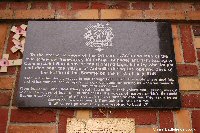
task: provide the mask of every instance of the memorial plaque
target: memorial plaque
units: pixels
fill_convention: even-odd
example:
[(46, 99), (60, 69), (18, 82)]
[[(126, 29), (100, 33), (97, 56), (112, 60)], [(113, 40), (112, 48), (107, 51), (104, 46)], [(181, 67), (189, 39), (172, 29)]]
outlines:
[(17, 105), (20, 107), (49, 107), (96, 108), (100, 107), (113, 108), (180, 108), (180, 101), (179, 90), (171, 28), (171, 24), (164, 22), (143, 22), (121, 21), (29, 21), (28, 26), (27, 37), (26, 42), (17, 95)]
[(135, 133), (135, 120), (130, 118), (124, 118), (126, 119), (118, 118), (100, 118), (84, 119), (68, 118), (67, 121), (67, 133)]

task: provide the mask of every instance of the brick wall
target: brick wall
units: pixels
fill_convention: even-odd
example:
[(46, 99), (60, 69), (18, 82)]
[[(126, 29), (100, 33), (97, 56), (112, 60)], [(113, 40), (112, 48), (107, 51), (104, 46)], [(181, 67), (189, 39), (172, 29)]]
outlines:
[(77, 1), (73, 2), (57, 1), (41, 1), (37, 2), (33, 1), (23, 2), (0, 2), (0, 59), (3, 53), (7, 53), (10, 54), (10, 59), (17, 59), (23, 56), (19, 53), (12, 54), (10, 49), (13, 45), (11, 40), (13, 35), (10, 31), (12, 25), (19, 25), (33, 19), (38, 20), (42, 19), (47, 20), (53, 20), (58, 19), (62, 20), (69, 19), (120, 19), (129, 20), (168, 21), (172, 22), (172, 26), (176, 59), (182, 103), (182, 107), (180, 111), (168, 110), (158, 110), (154, 109), (148, 110), (122, 109), (124, 110), (114, 109), (99, 109), (82, 111), (70, 109), (56, 109), (44, 108), (18, 109), (15, 105), (15, 97), (16, 87), (20, 71), (20, 67), (9, 67), (7, 74), (0, 73), (0, 133), (25, 133), (29, 132), (36, 133), (66, 133), (66, 124), (67, 118), (78, 117), (82, 117), (85, 115), (89, 115), (89, 117), (98, 118), (108, 117), (111, 118), (122, 118), (126, 117), (131, 118), (135, 118), (136, 124), (136, 133), (154, 133), (153, 128), (193, 128), (195, 129), (194, 133), (200, 133), (200, 84), (199, 75), (200, 47), (200, 2), (151, 2), (154, 0), (142, 2), (140, 1), (103, 1), (99, 2), (95, 1)]

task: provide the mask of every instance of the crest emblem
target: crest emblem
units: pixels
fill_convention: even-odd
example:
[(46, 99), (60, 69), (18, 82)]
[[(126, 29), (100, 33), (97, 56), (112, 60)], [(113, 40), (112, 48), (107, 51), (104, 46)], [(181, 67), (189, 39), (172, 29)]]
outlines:
[(114, 37), (113, 32), (112, 34), (112, 29), (109, 25), (109, 23), (108, 23), (104, 25), (102, 23), (98, 23), (95, 25), (90, 25), (92, 24), (88, 25), (85, 29), (88, 31), (84, 34), (84, 38), (87, 40), (85, 44), (87, 45), (85, 46), (96, 48), (94, 49), (100, 52), (106, 48), (113, 46), (112, 44), (112, 40)]

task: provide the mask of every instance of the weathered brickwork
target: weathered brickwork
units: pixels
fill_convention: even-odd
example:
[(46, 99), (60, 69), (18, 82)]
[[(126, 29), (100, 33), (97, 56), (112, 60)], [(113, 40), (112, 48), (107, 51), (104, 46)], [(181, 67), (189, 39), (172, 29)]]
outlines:
[(18, 132), (23, 133), (31, 132), (36, 133), (66, 133), (67, 118), (79, 117), (80, 118), (90, 117), (97, 118), (134, 118), (136, 123), (136, 133), (155, 133), (154, 128), (194, 128), (196, 133), (200, 133), (200, 81), (199, 77), (200, 55), (200, 2), (181, 2), (163, 1), (157, 2), (153, 1), (24, 1), (18, 2), (0, 2), (0, 59), (3, 53), (7, 53), (10, 54), (10, 59), (17, 59), (21, 56), (18, 52), (14, 54), (9, 50), (13, 46), (12, 41), (12, 37), (14, 34), (10, 32), (11, 25), (18, 25), (25, 23), (29, 20), (79, 20), (84, 19), (90, 20), (107, 19), (111, 20), (115, 19), (119, 20), (154, 21), (168, 21), (172, 22), (172, 28), (174, 43), (174, 48), (177, 66), (182, 105), (183, 109), (179, 110), (147, 110), (125, 109), (94, 109), (83, 111), (71, 109), (52, 109), (40, 108), (18, 109), (15, 105), (15, 93), (20, 71), (20, 67), (9, 67), (8, 72), (4, 74), (0, 73), (0, 133), (14, 133)]

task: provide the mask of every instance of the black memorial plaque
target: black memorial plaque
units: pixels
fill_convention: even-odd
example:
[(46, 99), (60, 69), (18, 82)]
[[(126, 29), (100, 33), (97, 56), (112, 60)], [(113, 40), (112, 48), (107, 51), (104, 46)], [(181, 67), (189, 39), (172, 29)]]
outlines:
[(28, 24), (28, 29), (23, 61), (17, 95), (17, 105), (20, 107), (64, 107), (95, 108), (99, 107), (114, 108), (180, 108), (181, 104), (180, 99), (178, 81), (173, 46), (171, 27), (170, 23), (160, 22), (143, 22), (121, 21), (54, 21), (30, 21)]

